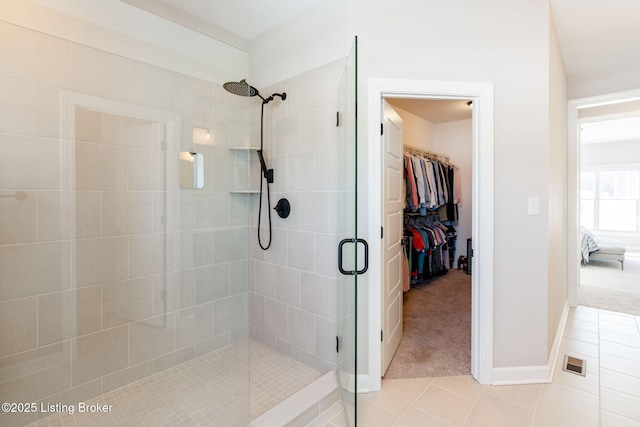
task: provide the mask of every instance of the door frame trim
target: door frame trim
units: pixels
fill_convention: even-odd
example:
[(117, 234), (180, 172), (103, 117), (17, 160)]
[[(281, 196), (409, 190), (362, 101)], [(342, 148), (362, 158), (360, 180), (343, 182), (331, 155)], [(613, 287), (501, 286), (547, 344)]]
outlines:
[(368, 197), (368, 229), (371, 266), (378, 266), (369, 270), (368, 318), (368, 386), (362, 387), (371, 391), (381, 390), (381, 344), (378, 338), (381, 330), (382, 247), (381, 239), (373, 237), (379, 235), (382, 222), (381, 213), (382, 202), (381, 191), (382, 163), (380, 145), (380, 122), (382, 118), (382, 98), (389, 97), (424, 99), (471, 99), (473, 103), (473, 185), (473, 219), (474, 273), (472, 277), (472, 332), (471, 367), (472, 375), (480, 384), (491, 384), (493, 380), (493, 353), (494, 233), (494, 87), (492, 83), (368, 78), (368, 85)]

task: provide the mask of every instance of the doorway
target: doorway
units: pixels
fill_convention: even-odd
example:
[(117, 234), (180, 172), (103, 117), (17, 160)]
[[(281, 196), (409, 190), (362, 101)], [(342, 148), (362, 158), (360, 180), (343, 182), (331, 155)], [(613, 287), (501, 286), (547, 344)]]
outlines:
[(637, 142), (640, 138), (640, 100), (625, 100), (609, 104), (585, 107), (578, 110), (578, 136), (580, 141), (578, 165), (580, 193), (578, 222), (580, 226), (581, 266), (578, 278), (577, 304), (613, 311), (640, 315), (640, 288), (637, 284), (640, 277), (640, 228), (637, 221), (640, 190), (640, 153), (637, 148)]
[[(403, 98), (453, 100), (468, 99), (474, 102), (472, 154), (473, 170), (473, 198), (479, 202), (473, 205), (472, 222), (478, 226), (473, 229), (473, 253), (472, 297), (471, 374), (480, 384), (491, 384), (493, 380), (493, 172), (493, 85), (486, 83), (440, 82), (410, 80), (370, 79), (368, 97), (369, 107), (368, 122), (371, 147), (379, 147), (380, 125), (383, 98)], [(374, 337), (380, 337), (382, 321), (381, 316), (382, 293), (379, 285), (383, 282), (381, 269), (371, 269), (369, 283), (373, 284), (369, 293), (369, 327), (368, 360), (369, 364), (368, 387), (370, 391), (380, 390), (381, 382), (381, 341)], [(369, 236), (380, 235), (382, 220), (381, 205), (382, 162), (380, 150), (372, 149), (369, 153), (369, 177), (370, 187), (369, 212)], [(370, 255), (371, 265), (382, 266), (382, 239), (370, 239)]]
[(382, 278), (382, 373), (385, 379), (399, 379), (469, 375), (471, 371), (471, 292), (472, 266), (469, 262), (472, 232), (472, 150), (473, 130), (472, 123), (473, 105), (469, 99), (413, 99), (388, 97), (383, 100), (382, 172), (383, 251)]
[(578, 287), (580, 282), (581, 266), (580, 198), (580, 180), (581, 164), (580, 159), (581, 153), (579, 128), (581, 113), (589, 110), (596, 111), (600, 109), (614, 108), (624, 103), (640, 100), (640, 89), (631, 91), (619, 92), (585, 98), (570, 100), (568, 104), (568, 243), (567, 247), (568, 253), (568, 301), (570, 306), (574, 307), (578, 305)]

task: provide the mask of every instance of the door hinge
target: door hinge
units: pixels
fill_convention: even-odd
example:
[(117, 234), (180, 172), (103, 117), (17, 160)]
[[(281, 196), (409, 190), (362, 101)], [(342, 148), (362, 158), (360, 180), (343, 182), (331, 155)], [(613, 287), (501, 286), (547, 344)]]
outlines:
[(336, 336), (336, 351), (338, 354), (339, 350), (339, 336)]
[(384, 231), (382, 230), (384, 230), (382, 226), (381, 227), (381, 239), (382, 239), (384, 235)]
[(381, 342), (383, 342), (383, 330), (381, 330)]
[(383, 123), (381, 123), (380, 128), (380, 135), (383, 135)]

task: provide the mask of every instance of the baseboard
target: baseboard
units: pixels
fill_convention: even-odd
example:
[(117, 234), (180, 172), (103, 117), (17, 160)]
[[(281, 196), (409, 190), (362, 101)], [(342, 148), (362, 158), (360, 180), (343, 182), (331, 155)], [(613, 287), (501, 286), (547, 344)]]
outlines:
[(357, 377), (357, 390), (358, 394), (363, 393), (367, 393), (371, 391), (371, 387), (369, 381), (369, 375), (367, 374), (358, 374)]
[(524, 384), (549, 383), (551, 380), (550, 370), (548, 365), (542, 365), (538, 366), (530, 366), (501, 368), (494, 368), (493, 373), (493, 385), (511, 385)]
[(338, 371), (337, 378), (338, 386), (348, 393), (354, 394), (356, 382), (357, 379), (357, 393), (367, 393), (371, 391), (380, 391), (378, 390), (372, 390), (369, 381), (369, 374), (359, 374), (356, 376), (350, 373), (342, 371)]
[(540, 383), (550, 383), (552, 380), (557, 358), (558, 357), (569, 309), (569, 305), (566, 301), (563, 312), (557, 328), (553, 344), (549, 356), (547, 365), (500, 368), (493, 368), (493, 385), (499, 385), (531, 384)]
[(556, 333), (551, 351), (549, 357), (548, 363), (550, 371), (550, 377), (552, 380), (557, 364), (557, 359), (560, 353), (560, 349), (567, 320), (568, 317), (569, 307), (568, 301), (565, 301), (563, 312), (557, 328)]

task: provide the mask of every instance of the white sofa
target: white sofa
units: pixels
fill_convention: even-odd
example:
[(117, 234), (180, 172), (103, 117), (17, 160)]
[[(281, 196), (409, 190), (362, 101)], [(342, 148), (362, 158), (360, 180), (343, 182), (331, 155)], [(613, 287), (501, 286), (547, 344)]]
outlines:
[(625, 251), (626, 251), (624, 244), (619, 240), (596, 237), (598, 248), (596, 251), (589, 253), (589, 260), (610, 260), (619, 261), (621, 264), (621, 270), (624, 270)]

